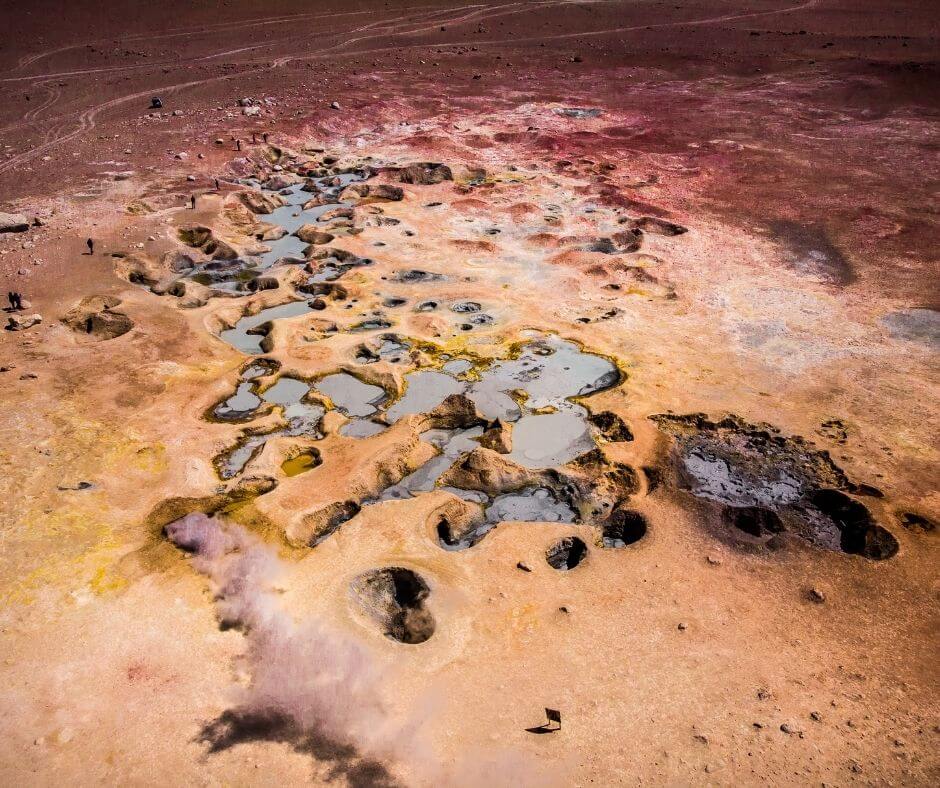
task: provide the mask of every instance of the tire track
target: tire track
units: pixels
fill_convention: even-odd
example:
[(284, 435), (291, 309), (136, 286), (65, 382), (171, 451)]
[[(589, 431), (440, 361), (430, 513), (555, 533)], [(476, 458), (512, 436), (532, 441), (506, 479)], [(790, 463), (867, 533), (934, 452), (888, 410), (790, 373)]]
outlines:
[[(122, 42), (128, 42), (144, 40), (151, 41), (196, 36), (222, 32), (232, 32), (245, 28), (254, 28), (289, 23), (297, 21), (310, 21), (367, 14), (371, 11), (349, 11), (332, 13), (308, 13), (259, 18), (237, 22), (220, 23), (216, 25), (207, 25), (197, 29), (178, 28), (159, 34), (143, 33), (120, 37)], [(68, 51), (81, 48), (95, 44), (103, 46), (114, 42), (113, 38), (81, 42), (64, 46), (27, 56), (19, 60), (15, 70), (20, 70), (40, 60)], [(63, 72), (59, 74), (29, 75), (7, 78), (0, 81), (11, 81), (48, 76), (58, 76), (90, 72)], [(436, 9), (436, 6), (416, 6), (410, 10)], [(142, 64), (151, 67), (162, 67), (168, 64)], [(229, 50), (234, 53), (240, 50)], [(227, 54), (223, 52), (217, 56)], [(113, 67), (119, 69), (126, 67)]]
[[(490, 19), (516, 12), (568, 4), (571, 0), (548, 0), (537, 4), (515, 2), (492, 6), (477, 4), (468, 12), (466, 6), (459, 7), (461, 13), (454, 16), (442, 17), (458, 8), (440, 9), (431, 12), (431, 17), (437, 17), (431, 26), (428, 18), (400, 17), (390, 21), (397, 23), (404, 19), (420, 24), (406, 29), (396, 29), (408, 23), (394, 24), (390, 30), (379, 30), (367, 35), (346, 39), (340, 44), (305, 52), (282, 56), (263, 66), (245, 71), (146, 89), (112, 99), (82, 111), (78, 117), (78, 126), (68, 133), (58, 136), (0, 163), (0, 173), (5, 173), (96, 127), (96, 119), (100, 113), (137, 99), (160, 93), (170, 94), (192, 87), (254, 76), (283, 67), (290, 63), (332, 56), (341, 48), (344, 55), (353, 56), (391, 51), (400, 51), (403, 47), (381, 47), (368, 50), (349, 51), (350, 45), (386, 36), (406, 36), (428, 31), (442, 24), (457, 24), (478, 19)], [(612, 28), (603, 30), (514, 39), (514, 41), (541, 41), (585, 37), (652, 28), (707, 25), (728, 21), (794, 12), (814, 7), (819, 0), (806, 0), (793, 6), (763, 11), (725, 14), (697, 20), (668, 22)], [(473, 41), (476, 46), (482, 45), (505, 44), (505, 40)], [(372, 29), (383, 22), (375, 22), (350, 31), (354, 33)], [(432, 46), (460, 46), (465, 41), (448, 43), (437, 42)], [(403, 48), (409, 49), (426, 48), (429, 44), (414, 44)], [(242, 64), (247, 65), (260, 61), (251, 59)]]

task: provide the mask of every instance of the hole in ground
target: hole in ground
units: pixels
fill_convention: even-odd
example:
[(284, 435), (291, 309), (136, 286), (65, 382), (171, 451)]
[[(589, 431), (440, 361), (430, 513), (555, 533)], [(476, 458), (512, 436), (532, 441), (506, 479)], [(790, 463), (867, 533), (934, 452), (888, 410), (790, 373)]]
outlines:
[(786, 530), (779, 516), (772, 510), (757, 506), (733, 507), (725, 507), (724, 514), (726, 519), (730, 525), (754, 537), (761, 537), (782, 532)]
[(566, 537), (553, 544), (546, 552), (546, 559), (550, 566), (559, 571), (567, 571), (577, 567), (586, 556), (588, 551), (585, 543), (579, 537)]
[(368, 571), (354, 580), (351, 588), (354, 598), (366, 614), (374, 621), (382, 626), (386, 636), (399, 642), (407, 644), (418, 644), (427, 641), (433, 634), (436, 626), (433, 616), (425, 606), (425, 601), (430, 593), (430, 589), (422, 577), (411, 570), (401, 567), (389, 567)]
[(603, 525), (602, 536), (603, 546), (607, 548), (622, 548), (637, 542), (646, 535), (648, 528), (646, 520), (640, 512), (624, 509), (616, 509), (611, 515), (607, 522)]
[(885, 560), (895, 555), (899, 549), (899, 544), (891, 532), (874, 522), (869, 511), (864, 505), (835, 489), (820, 489), (812, 492), (809, 496), (810, 502), (833, 522), (841, 532), (840, 547), (846, 553), (861, 555), (872, 560)]
[(319, 451), (314, 448), (300, 452), (294, 456), (287, 459), (282, 463), (281, 467), (286, 476), (290, 477), (295, 476), (312, 469), (322, 464), (322, 459)]

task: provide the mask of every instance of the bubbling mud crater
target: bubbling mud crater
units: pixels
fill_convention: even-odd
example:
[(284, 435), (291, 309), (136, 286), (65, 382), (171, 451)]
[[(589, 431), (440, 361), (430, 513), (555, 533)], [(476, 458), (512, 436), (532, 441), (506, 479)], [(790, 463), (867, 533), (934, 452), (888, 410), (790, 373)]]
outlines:
[(753, 425), (733, 416), (714, 422), (701, 413), (684, 416), (658, 415), (651, 417), (675, 442), (670, 456), (676, 485), (702, 501), (710, 502), (719, 512), (721, 522), (740, 538), (772, 547), (782, 546), (783, 535), (793, 535), (824, 549), (854, 554), (873, 560), (889, 559), (897, 553), (900, 545), (892, 533), (876, 522), (866, 506), (847, 493), (881, 497), (881, 493), (872, 486), (853, 484), (829, 456), (799, 437), (784, 437), (768, 425)]

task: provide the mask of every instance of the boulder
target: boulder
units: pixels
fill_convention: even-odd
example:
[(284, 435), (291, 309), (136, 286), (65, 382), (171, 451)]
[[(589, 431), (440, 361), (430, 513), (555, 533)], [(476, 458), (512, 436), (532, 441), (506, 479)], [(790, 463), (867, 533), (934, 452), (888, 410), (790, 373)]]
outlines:
[(354, 215), (354, 209), (347, 207), (338, 207), (325, 212), (319, 217), (321, 221), (325, 222), (343, 218), (348, 219), (352, 219)]
[(453, 180), (452, 170), (447, 166), (439, 163), (422, 162), (409, 165), (399, 170), (399, 180), (403, 183), (419, 185), (430, 185)]
[(256, 238), (261, 241), (276, 241), (287, 235), (287, 230), (279, 225), (263, 224), (261, 230), (256, 233)]
[(30, 315), (10, 315), (8, 318), (7, 330), (14, 331), (24, 330), (42, 323), (42, 318), (40, 314), (35, 313)]
[(447, 430), (466, 429), (481, 424), (484, 420), (478, 412), (474, 403), (465, 394), (457, 393), (449, 396), (439, 405), (426, 415), (425, 422), (434, 428)]
[(284, 200), (278, 195), (274, 194), (265, 194), (261, 192), (253, 190), (246, 190), (235, 193), (235, 197), (243, 203), (252, 213), (259, 214), (265, 214), (273, 212), (276, 208), (281, 207), (285, 204)]
[(387, 184), (373, 184), (368, 187), (367, 197), (369, 200), (396, 201), (402, 201), (405, 192), (399, 187)]
[(15, 232), (23, 232), (29, 230), (30, 222), (23, 214), (0, 213), (0, 233)]
[(121, 303), (120, 299), (112, 296), (92, 295), (84, 298), (71, 308), (62, 319), (75, 332), (90, 335), (99, 340), (113, 339), (126, 333), (134, 327), (133, 321), (124, 313), (113, 311)]
[(345, 188), (339, 196), (340, 201), (351, 202), (402, 201), (404, 194), (403, 190), (399, 187), (387, 184), (371, 184), (355, 183)]
[(449, 468), (440, 478), (439, 485), (481, 491), (489, 495), (497, 495), (521, 489), (534, 483), (538, 480), (529, 470), (509, 460), (492, 450), (481, 447), (470, 452), (462, 459)]
[(497, 452), (501, 454), (507, 454), (511, 452), (511, 424), (504, 424), (500, 420), (496, 420), (494, 424), (485, 431), (477, 440), (480, 446)]
[(290, 187), (299, 182), (299, 178), (290, 174), (284, 173), (280, 173), (270, 176), (264, 183), (265, 188), (272, 191), (280, 191)]
[(307, 244), (316, 245), (326, 244), (334, 240), (334, 236), (321, 230), (315, 224), (305, 224), (293, 233), (294, 235)]

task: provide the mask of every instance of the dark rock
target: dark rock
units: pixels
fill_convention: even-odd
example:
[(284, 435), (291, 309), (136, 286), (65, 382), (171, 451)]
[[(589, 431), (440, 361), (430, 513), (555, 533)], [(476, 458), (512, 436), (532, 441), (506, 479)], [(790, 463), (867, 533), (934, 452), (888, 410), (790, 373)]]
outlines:
[(415, 163), (402, 168), (399, 172), (399, 180), (403, 183), (419, 185), (431, 185), (447, 181), (453, 181), (452, 170), (447, 165), (436, 163)]

